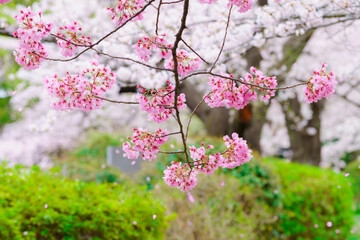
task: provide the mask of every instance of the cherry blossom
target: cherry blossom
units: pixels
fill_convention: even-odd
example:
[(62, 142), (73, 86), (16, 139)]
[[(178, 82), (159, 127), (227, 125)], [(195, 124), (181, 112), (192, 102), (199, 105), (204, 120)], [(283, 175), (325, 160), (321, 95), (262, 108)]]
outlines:
[[(199, 173), (206, 173), (206, 175), (210, 175), (214, 173), (222, 163), (223, 162), (223, 158), (220, 153), (213, 154), (206, 156), (204, 147), (196, 148), (195, 146), (191, 146), (189, 147), (190, 151), (190, 155), (191, 157), (195, 162), (194, 164)], [(212, 146), (208, 146), (208, 148), (212, 148)]]
[(252, 4), (252, 0), (229, 0), (228, 5), (228, 6), (233, 5), (240, 7), (238, 11), (241, 12), (246, 12), (251, 8)]
[[(40, 67), (40, 63), (46, 59), (43, 58), (49, 56), (45, 48), (41, 43), (41, 39), (49, 35), (52, 28), (52, 24), (44, 23), (41, 18), (42, 13), (40, 12), (36, 14), (31, 10), (31, 7), (21, 10), (19, 15), (14, 16), (20, 26), (14, 33), (14, 36), (19, 39), (19, 45), (15, 52), (14, 51), (15, 59), (19, 65), (24, 66), (24, 69), (31, 70), (36, 69)], [(38, 16), (40, 19), (39, 21), (35, 21), (33, 17)]]
[(269, 99), (271, 98), (269, 97), (275, 96), (275, 90), (267, 90), (263, 88), (273, 89), (276, 88), (277, 84), (276, 78), (274, 77), (268, 77), (264, 75), (261, 71), (253, 67), (251, 67), (249, 72), (253, 74), (247, 74), (245, 80), (247, 83), (251, 83), (257, 86), (259, 86), (258, 89), (264, 94), (261, 96), (261, 100), (265, 101)]
[(252, 157), (251, 152), (252, 152), (248, 147), (246, 143), (246, 141), (241, 138), (239, 138), (237, 133), (233, 133), (232, 136), (232, 140), (228, 135), (224, 136), (225, 144), (227, 148), (226, 152), (223, 155), (223, 161), (220, 165), (224, 168), (229, 168), (231, 169), (248, 162)]
[(92, 44), (90, 40), (90, 37), (86, 37), (83, 35), (79, 34), (79, 33), (82, 29), (78, 24), (77, 22), (73, 22), (73, 23), (66, 25), (62, 27), (59, 27), (59, 31), (55, 35), (59, 37), (57, 40), (58, 45), (61, 49), (62, 48), (61, 52), (63, 56), (68, 57), (70, 57), (74, 55), (78, 46), (88, 46)]
[[(140, 109), (149, 113), (148, 120), (153, 120), (158, 123), (166, 121), (171, 115), (175, 111), (174, 107), (175, 91), (174, 93), (175, 86), (169, 82), (166, 83), (168, 84), (166, 87), (155, 90), (146, 91), (145, 89), (142, 89), (142, 94), (138, 93), (137, 98), (140, 105)], [(180, 94), (178, 97), (177, 108), (180, 110), (186, 107), (185, 100), (185, 94)]]
[[(182, 77), (198, 69), (201, 61), (198, 57), (194, 58), (190, 57), (187, 51), (185, 50), (178, 50), (177, 53), (178, 68), (178, 72)], [(165, 63), (165, 67), (169, 69), (173, 69), (174, 67), (174, 63), (173, 59), (171, 59)]]
[(107, 90), (115, 83), (115, 75), (109, 68), (101, 66), (94, 62), (91, 67), (83, 70), (82, 73), (75, 75), (70, 75), (68, 72), (66, 77), (60, 78), (56, 75), (46, 78), (44, 82), (49, 94), (57, 99), (54, 104), (54, 108), (60, 110), (73, 110), (74, 108), (78, 108), (84, 111), (88, 112), (88, 111), (100, 108), (104, 100), (102, 98)]
[(323, 98), (327, 98), (333, 95), (335, 91), (335, 87), (337, 84), (337, 82), (335, 78), (335, 73), (336, 72), (332, 71), (328, 74), (324, 71), (326, 71), (326, 64), (322, 64), (322, 67), (320, 71), (314, 71), (312, 76), (309, 80), (306, 86), (303, 90), (304, 90), (305, 94), (305, 101), (308, 103), (316, 102)]
[[(143, 8), (145, 1), (143, 0), (117, 0), (117, 3), (115, 7), (108, 7), (107, 9), (110, 15), (112, 20), (114, 21), (116, 25), (119, 25), (125, 22), (132, 17)], [(142, 12), (132, 19), (134, 21), (143, 19)]]
[(157, 132), (149, 133), (147, 129), (143, 129), (141, 128), (137, 129), (133, 129), (134, 132), (132, 138), (128, 137), (130, 141), (123, 144), (123, 149), (125, 153), (124, 156), (130, 159), (137, 159), (139, 155), (139, 152), (142, 152), (141, 156), (144, 160), (148, 159), (150, 161), (156, 158), (156, 154), (159, 150), (159, 146), (164, 144), (168, 137), (167, 138), (168, 131), (160, 129)]
[(0, 4), (4, 4), (11, 1), (13, 0), (0, 0)]
[(164, 174), (165, 176), (163, 178), (166, 184), (172, 187), (176, 187), (182, 191), (186, 192), (190, 190), (196, 186), (197, 182), (197, 177), (196, 179), (197, 171), (195, 170), (190, 168), (186, 162), (183, 166), (181, 162), (174, 163), (176, 162), (172, 161), (171, 166), (169, 166), (164, 170)]
[[(277, 85), (275, 77), (267, 77), (260, 71), (253, 67), (251, 67), (249, 71), (253, 74), (247, 73), (245, 79), (240, 79), (246, 83), (252, 84), (253, 85), (242, 84), (238, 87), (235, 81), (228, 79), (213, 76), (209, 77), (210, 80), (208, 84), (212, 87), (212, 92), (208, 95), (205, 96), (205, 102), (211, 107), (220, 107), (224, 106), (233, 107), (238, 110), (244, 108), (251, 100), (253, 101), (257, 100), (257, 94), (254, 90), (258, 88), (264, 93), (260, 99), (264, 101), (275, 95), (275, 90), (267, 90), (263, 88), (274, 89)], [(228, 77), (233, 78), (233, 75), (223, 74), (221, 75)], [(259, 86), (254, 88), (252, 85)]]
[[(242, 109), (248, 104), (250, 100), (256, 100), (257, 96), (256, 92), (252, 91), (250, 87), (244, 84), (237, 87), (235, 82), (231, 80), (219, 77), (215, 77), (211, 76), (208, 84), (212, 87), (212, 91), (210, 95), (205, 96), (205, 102), (212, 108), (216, 107), (220, 107), (224, 106), (233, 107), (236, 109)], [(227, 75), (225, 76), (233, 77), (233, 75)]]
[(172, 47), (171, 43), (169, 45), (165, 39), (166, 35), (167, 34), (164, 34), (160, 36), (154, 36), (148, 37), (146, 36), (139, 39), (137, 43), (134, 47), (136, 50), (138, 57), (146, 62), (150, 60), (151, 52), (152, 48), (158, 50), (159, 52), (159, 56), (166, 59), (170, 57), (172, 52), (168, 49)]

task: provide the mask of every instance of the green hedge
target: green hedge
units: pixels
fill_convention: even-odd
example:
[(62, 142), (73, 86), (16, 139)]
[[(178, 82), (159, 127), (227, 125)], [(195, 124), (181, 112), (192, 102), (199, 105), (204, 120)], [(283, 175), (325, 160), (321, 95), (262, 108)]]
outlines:
[(161, 206), (160, 202), (155, 199), (141, 187), (135, 186), (127, 187), (114, 184), (102, 184), (79, 182), (56, 177), (56, 173), (48, 173), (42, 172), (37, 168), (27, 169), (23, 167), (8, 168), (2, 164), (0, 168), (0, 239), (8, 240), (27, 239), (44, 239), (48, 240), (57, 239), (139, 239), (162, 239), (166, 226), (165, 209)]
[[(350, 184), (350, 180), (342, 174), (338, 174), (333, 171), (307, 165), (302, 165), (294, 163), (287, 163), (286, 161), (274, 159), (269, 159), (264, 162), (279, 176), (281, 188), (279, 190), (283, 206), (283, 210), (279, 217), (279, 222), (278, 231), (286, 236), (283, 238), (300, 240), (304, 239), (319, 240), (325, 239), (329, 240), (334, 239), (345, 239), (350, 233), (353, 222), (353, 212), (352, 208), (353, 200), (353, 196)], [(332, 222), (332, 226), (328, 227), (326, 222)], [(314, 228), (315, 224), (317, 224), (318, 228)]]

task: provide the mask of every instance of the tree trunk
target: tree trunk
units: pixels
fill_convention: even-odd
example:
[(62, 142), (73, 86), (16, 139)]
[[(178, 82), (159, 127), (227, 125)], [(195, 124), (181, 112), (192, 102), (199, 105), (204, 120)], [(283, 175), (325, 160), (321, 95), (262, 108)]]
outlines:
[(260, 143), (262, 129), (266, 121), (266, 114), (269, 106), (262, 103), (255, 104), (251, 104), (247, 105), (244, 109), (237, 111), (235, 117), (233, 121), (229, 127), (229, 133), (236, 132), (247, 141), (248, 145), (254, 150), (261, 152), (261, 148)]
[(286, 121), (286, 125), (288, 133), (290, 140), (291, 149), (293, 152), (292, 160), (296, 162), (309, 164), (317, 166), (320, 164), (321, 158), (321, 147), (320, 134), (321, 124), (320, 115), (324, 105), (324, 101), (317, 102), (310, 105), (312, 112), (312, 118), (307, 122), (305, 126), (300, 127), (298, 123), (304, 121), (300, 111), (301, 103), (295, 98), (282, 102), (282, 108), (285, 115)]

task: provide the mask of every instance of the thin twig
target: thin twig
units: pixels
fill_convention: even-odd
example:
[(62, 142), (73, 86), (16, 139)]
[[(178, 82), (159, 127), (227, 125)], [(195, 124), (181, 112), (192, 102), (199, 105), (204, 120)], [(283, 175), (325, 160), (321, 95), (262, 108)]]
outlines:
[(210, 73), (215, 67), (215, 66), (219, 59), (221, 55), (224, 48), (227, 36), (228, 28), (230, 23), (231, 13), (233, 5), (230, 6), (228, 17), (227, 20), (227, 24), (225, 30), (225, 32), (221, 47), (218, 55), (211, 68), (210, 69)]
[(238, 79), (227, 76), (221, 75), (222, 74), (217, 74), (206, 71), (198, 71), (200, 72), (195, 72), (181, 79), (180, 82), (181, 82), (191, 77), (198, 75), (210, 75), (222, 78), (227, 79), (243, 84), (253, 87), (265, 90), (276, 90), (274, 91), (281, 90), (285, 90), (293, 88), (304, 85), (305, 85), (309, 82), (304, 82), (297, 84), (284, 87), (273, 88), (269, 88), (257, 85), (252, 83), (248, 83), (242, 80), (243, 79)]
[(107, 34), (101, 38), (96, 42), (85, 49), (73, 57), (71, 58), (66, 59), (62, 59), (46, 58), (40, 55), (37, 55), (47, 60), (52, 61), (68, 62), (76, 59), (83, 54), (91, 49), (95, 46), (98, 45), (104, 40), (122, 28), (129, 22), (132, 20), (144, 11), (147, 7), (151, 5), (151, 3), (155, 1), (156, 0), (150, 0), (143, 8), (127, 20), (122, 24)]
[(195, 54), (204, 62), (208, 64), (210, 64), (210, 63), (206, 61), (203, 57), (202, 58), (200, 54), (198, 54), (189, 44), (188, 45), (186, 41), (183, 40), (185, 39), (181, 39), (184, 44)]
[(144, 66), (149, 68), (162, 71), (166, 71), (173, 72), (173, 70), (171, 69), (164, 68), (152, 66), (137, 60), (130, 58), (126, 57), (114, 56), (109, 54), (102, 51), (96, 50), (98, 49), (93, 48), (92, 50), (99, 54), (115, 59), (123, 60), (128, 61), (130, 61)]
[(114, 103), (125, 104), (140, 104), (137, 102), (131, 102), (121, 101), (113, 100), (105, 98), (98, 96), (97, 96), (93, 94), (92, 96), (99, 99), (110, 102)]
[(184, 153), (186, 152), (182, 150), (180, 151), (158, 151), (158, 153), (167, 154), (177, 154)]
[(156, 136), (152, 136), (155, 138), (161, 138), (169, 136), (174, 135), (180, 134), (180, 132), (171, 132), (173, 133), (164, 134), (166, 135)]
[(179, 0), (178, 1), (166, 2), (161, 3), (163, 4), (174, 4), (183, 2), (185, 0)]
[(187, 126), (185, 137), (185, 139), (187, 139), (190, 125), (192, 118), (197, 110), (204, 101), (206, 97), (207, 98), (211, 93), (212, 92), (208, 93), (206, 96), (205, 95), (202, 99), (194, 109), (191, 114), (188, 121)]

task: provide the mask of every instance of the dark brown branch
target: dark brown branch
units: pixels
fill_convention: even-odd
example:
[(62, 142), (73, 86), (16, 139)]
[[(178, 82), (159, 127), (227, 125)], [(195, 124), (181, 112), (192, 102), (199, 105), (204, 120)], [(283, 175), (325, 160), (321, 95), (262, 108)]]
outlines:
[(157, 10), (156, 24), (156, 28), (155, 31), (156, 35), (158, 35), (159, 23), (160, 13), (160, 9), (162, 4), (162, 0), (160, 0), (159, 3)]
[(189, 159), (189, 157), (187, 151), (187, 145), (184, 132), (183, 127), (180, 116), (180, 112), (177, 105), (178, 101), (178, 97), (180, 94), (180, 81), (179, 77), (178, 68), (177, 49), (180, 41), (181, 41), (183, 32), (186, 27), (186, 21), (188, 13), (189, 7), (189, 0), (184, 0), (183, 15), (182, 13), (181, 25), (176, 35), (176, 37), (172, 50), (172, 55), (174, 63), (174, 67), (173, 69), (176, 86), (175, 87), (174, 106), (176, 115), (176, 119), (179, 125), (180, 130), (182, 139), (182, 142), (184, 147), (184, 151), (187, 163), (190, 164)]

